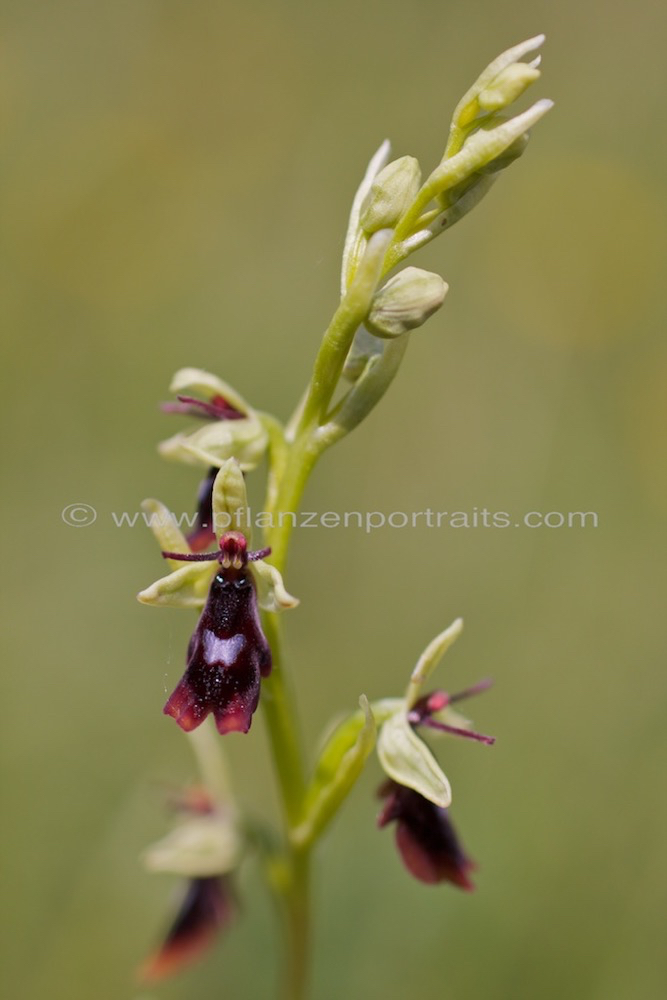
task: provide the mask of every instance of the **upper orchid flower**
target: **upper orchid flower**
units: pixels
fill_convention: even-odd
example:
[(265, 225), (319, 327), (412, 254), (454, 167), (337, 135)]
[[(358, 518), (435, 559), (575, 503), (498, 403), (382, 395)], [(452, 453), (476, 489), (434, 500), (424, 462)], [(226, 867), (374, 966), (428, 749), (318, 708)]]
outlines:
[(229, 458), (236, 458), (242, 470), (249, 471), (260, 463), (268, 444), (268, 435), (260, 416), (233, 388), (213, 374), (194, 368), (183, 368), (175, 374), (169, 390), (177, 395), (177, 402), (164, 404), (165, 411), (193, 416), (206, 420), (205, 426), (189, 433), (179, 433), (161, 443), (158, 450), (165, 457), (190, 464), (220, 467)]
[[(214, 482), (212, 505), (214, 523), (242, 523), (245, 531), (224, 531), (220, 536), (219, 551), (211, 553), (193, 553), (166, 508), (154, 501), (145, 501), (145, 507), (151, 514), (152, 527), (167, 559), (174, 565), (187, 562), (139, 594), (142, 603), (204, 608), (188, 648), (186, 671), (164, 708), (185, 731), (198, 727), (209, 713), (213, 713), (219, 733), (234, 731), (247, 732), (259, 699), (260, 679), (271, 671), (271, 652), (260, 625), (257, 604), (272, 612), (298, 603), (285, 591), (279, 571), (263, 561), (271, 550), (247, 551), (250, 528), (243, 475), (234, 459), (223, 464)], [(255, 564), (251, 572), (248, 562)]]

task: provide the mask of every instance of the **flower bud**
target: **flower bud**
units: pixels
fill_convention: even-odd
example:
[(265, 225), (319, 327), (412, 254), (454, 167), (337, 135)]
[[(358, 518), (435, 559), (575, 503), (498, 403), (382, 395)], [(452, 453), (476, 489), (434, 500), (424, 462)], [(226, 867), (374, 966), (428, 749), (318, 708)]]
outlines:
[[(520, 61), (540, 48), (544, 40), (544, 35), (538, 35), (506, 50), (490, 63), (460, 101), (454, 112), (452, 123), (454, 129), (465, 128), (472, 123), (481, 110), (492, 110), (507, 106), (529, 86), (540, 75), (536, 68), (538, 60), (520, 64)], [(481, 94), (487, 94), (486, 99), (492, 103), (483, 105), (480, 100)], [(512, 68), (518, 66), (522, 67), (518, 71)], [(494, 104), (494, 100), (503, 102)], [(506, 76), (508, 68), (511, 72)]]
[(407, 267), (384, 285), (375, 296), (366, 325), (371, 332), (380, 337), (390, 338), (397, 337), (422, 325), (443, 303), (448, 287), (439, 275), (414, 267)]
[(505, 67), (478, 95), (478, 103), (481, 110), (488, 112), (498, 111), (510, 105), (536, 80), (540, 77), (540, 71), (534, 66), (527, 63), (517, 62)]
[(368, 235), (384, 228), (394, 228), (416, 197), (421, 181), (421, 173), (418, 161), (414, 157), (404, 156), (388, 164), (377, 174), (361, 207), (360, 225)]

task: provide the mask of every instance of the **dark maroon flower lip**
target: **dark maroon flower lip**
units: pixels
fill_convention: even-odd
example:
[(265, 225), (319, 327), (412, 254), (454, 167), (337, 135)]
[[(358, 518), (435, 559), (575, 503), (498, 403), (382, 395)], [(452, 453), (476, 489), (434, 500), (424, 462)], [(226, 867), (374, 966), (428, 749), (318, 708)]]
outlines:
[(139, 971), (139, 981), (146, 983), (158, 982), (175, 974), (196, 961), (208, 950), (218, 934), (231, 920), (234, 910), (234, 904), (230, 881), (224, 876), (191, 879), (174, 921), (169, 929), (161, 946), (148, 958)]
[(405, 867), (417, 879), (427, 884), (436, 884), (448, 882), (466, 891), (471, 891), (475, 888), (468, 874), (476, 868), (473, 861), (465, 854), (448, 814), (448, 810), (435, 805), (417, 792), (389, 779), (379, 790), (380, 797), (387, 799), (378, 819), (378, 826), (383, 827), (392, 822), (396, 821), (396, 843)]
[(264, 557), (270, 550), (248, 551), (245, 536), (239, 532), (227, 532), (221, 537), (218, 552), (193, 554), (163, 553), (164, 557), (187, 561), (217, 560), (219, 568), (211, 584), (207, 600), (189, 644), (185, 673), (164, 707), (164, 713), (172, 717), (184, 731), (193, 731), (212, 712), (219, 733), (248, 732), (259, 701), (261, 678), (269, 675), (272, 664), (271, 650), (261, 627), (254, 580), (247, 566), (248, 562)]
[(208, 401), (185, 395), (177, 395), (177, 402), (167, 402), (160, 405), (163, 412), (192, 416), (213, 421), (245, 419), (246, 415), (237, 409), (221, 395), (215, 395)]

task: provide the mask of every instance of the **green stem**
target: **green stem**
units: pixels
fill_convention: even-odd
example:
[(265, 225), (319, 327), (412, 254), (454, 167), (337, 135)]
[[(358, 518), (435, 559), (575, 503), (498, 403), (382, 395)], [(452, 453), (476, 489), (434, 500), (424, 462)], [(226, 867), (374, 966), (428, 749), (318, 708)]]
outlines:
[[(386, 230), (375, 234), (369, 241), (352, 283), (337, 310), (322, 341), (307, 394), (298, 414), (289, 426), (289, 435), (265, 420), (271, 441), (271, 467), (267, 492), (266, 510), (271, 514), (271, 528), (265, 533), (272, 552), (272, 562), (282, 574), (285, 568), (294, 518), (280, 514), (296, 515), (309, 476), (317, 459), (328, 444), (317, 432), (328, 411), (356, 330), (366, 317), (379, 281), (391, 231)], [(282, 892), (287, 928), (286, 1000), (304, 1000), (306, 995), (310, 944), (309, 865), (311, 845), (298, 844), (296, 834), (302, 817), (306, 788), (306, 767), (299, 737), (295, 699), (284, 667), (281, 626), (277, 615), (270, 613), (265, 615), (265, 630), (273, 655), (273, 673), (262, 683), (262, 702), (286, 823), (286, 877)]]
[[(304, 756), (299, 736), (295, 698), (284, 666), (282, 624), (278, 614), (266, 613), (264, 621), (265, 632), (272, 650), (273, 664), (272, 673), (262, 683), (262, 705), (285, 817), (287, 831), (286, 858), (287, 876), (281, 893), (286, 925), (286, 956), (284, 1000), (306, 1000), (310, 947), (309, 850), (303, 850), (293, 843), (293, 831), (299, 826), (306, 789), (306, 773)], [(292, 518), (278, 519), (281, 512), (297, 511), (309, 475), (317, 456), (302, 435), (287, 451), (280, 477), (274, 478), (270, 485), (266, 508), (274, 515), (273, 528), (267, 532), (267, 540), (272, 548), (272, 562), (282, 572), (285, 566), (292, 527)]]
[(272, 673), (262, 684), (262, 705), (268, 731), (274, 765), (280, 789), (288, 832), (299, 823), (305, 789), (305, 766), (298, 733), (294, 697), (284, 670), (282, 652), (282, 627), (277, 615), (266, 613), (264, 621), (265, 633), (272, 651), (273, 664)]
[(292, 851), (292, 875), (289, 894), (287, 898), (287, 909), (288, 957), (285, 982), (284, 1000), (305, 1000), (308, 990), (308, 979), (311, 945), (310, 878), (310, 854), (308, 850), (296, 851)]
[(210, 795), (218, 804), (222, 804), (228, 810), (232, 808), (233, 796), (230, 779), (219, 736), (214, 729), (212, 716), (205, 720), (203, 724), (187, 735), (197, 761), (203, 783)]

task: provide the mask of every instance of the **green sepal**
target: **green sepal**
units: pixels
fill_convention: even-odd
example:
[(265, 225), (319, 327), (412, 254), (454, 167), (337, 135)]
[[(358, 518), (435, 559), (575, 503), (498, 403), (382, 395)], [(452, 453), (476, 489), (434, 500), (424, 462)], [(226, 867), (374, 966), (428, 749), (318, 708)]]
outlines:
[(168, 834), (145, 851), (143, 859), (146, 866), (150, 871), (171, 873), (191, 878), (199, 878), (223, 874), (238, 866), (241, 846), (239, 836), (234, 825), (219, 814), (192, 817), (178, 826)]
[(179, 433), (158, 444), (158, 451), (162, 457), (192, 465), (219, 466), (225, 461), (231, 458), (236, 458), (242, 470), (251, 471), (259, 464), (266, 450), (269, 438), (258, 416), (254, 415), (236, 420), (220, 420), (209, 423), (190, 433)]
[(212, 578), (219, 564), (211, 562), (195, 562), (182, 565), (171, 573), (152, 584), (136, 596), (141, 603), (158, 606), (183, 607), (201, 609), (205, 603)]
[(408, 722), (405, 710), (395, 713), (382, 727), (378, 741), (377, 750), (379, 759), (385, 773), (399, 784), (412, 789), (436, 805), (445, 808), (450, 805), (452, 796), (449, 782), (426, 744), (417, 736)]
[(421, 695), (422, 687), (446, 652), (459, 636), (463, 629), (463, 622), (462, 618), (457, 618), (450, 626), (432, 640), (422, 653), (412, 673), (406, 693), (406, 705), (408, 712)]
[(243, 533), (250, 548), (252, 537), (252, 520), (249, 509), (244, 477), (239, 464), (233, 457), (223, 462), (213, 484), (212, 495), (213, 527), (217, 536), (233, 530)]
[(283, 610), (292, 609), (299, 605), (299, 600), (287, 592), (281, 575), (277, 568), (263, 560), (257, 560), (251, 565), (257, 588), (257, 598), (259, 607), (268, 612), (278, 612)]
[(361, 774), (364, 764), (376, 741), (376, 725), (373, 713), (366, 697), (360, 696), (360, 710), (348, 718), (335, 729), (322, 750), (311, 782), (306, 794), (302, 821), (293, 833), (293, 842), (303, 847), (318, 838), (331, 820)]
[[(187, 554), (191, 551), (186, 538), (178, 526), (173, 514), (166, 506), (156, 499), (148, 498), (141, 503), (142, 509), (147, 516), (149, 527), (156, 539), (162, 551), (167, 551), (176, 553)], [(168, 560), (168, 564), (174, 569), (182, 568), (183, 562), (175, 560)]]

